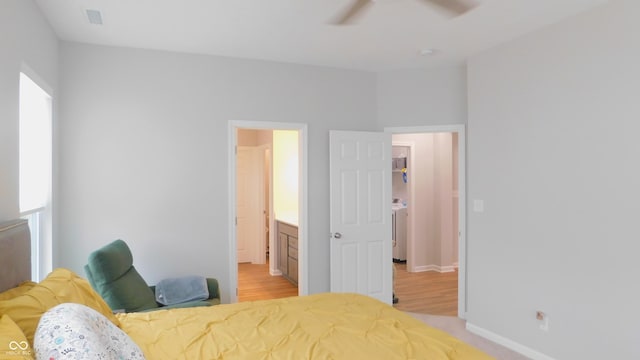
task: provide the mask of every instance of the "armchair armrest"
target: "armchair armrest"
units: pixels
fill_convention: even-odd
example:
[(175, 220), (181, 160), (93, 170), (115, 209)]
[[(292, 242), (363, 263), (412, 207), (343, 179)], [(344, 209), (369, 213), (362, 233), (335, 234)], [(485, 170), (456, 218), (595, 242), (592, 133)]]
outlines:
[(220, 298), (218, 281), (214, 278), (207, 278), (207, 285), (209, 293), (209, 299), (218, 299)]

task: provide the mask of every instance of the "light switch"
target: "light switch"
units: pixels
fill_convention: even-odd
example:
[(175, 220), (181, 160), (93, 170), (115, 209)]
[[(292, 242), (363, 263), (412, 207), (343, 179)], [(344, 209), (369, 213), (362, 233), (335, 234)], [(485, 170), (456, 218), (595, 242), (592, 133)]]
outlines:
[(478, 212), (480, 213), (484, 212), (484, 201), (482, 200), (475, 199), (473, 203), (473, 208), (474, 212)]

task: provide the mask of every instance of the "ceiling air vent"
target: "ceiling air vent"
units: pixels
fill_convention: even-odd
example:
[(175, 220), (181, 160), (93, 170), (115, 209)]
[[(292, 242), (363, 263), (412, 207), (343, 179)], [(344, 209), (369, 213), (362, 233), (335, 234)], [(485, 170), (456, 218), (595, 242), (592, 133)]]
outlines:
[(98, 25), (102, 25), (103, 23), (102, 16), (100, 11), (96, 10), (87, 9), (86, 12), (87, 17), (90, 24)]

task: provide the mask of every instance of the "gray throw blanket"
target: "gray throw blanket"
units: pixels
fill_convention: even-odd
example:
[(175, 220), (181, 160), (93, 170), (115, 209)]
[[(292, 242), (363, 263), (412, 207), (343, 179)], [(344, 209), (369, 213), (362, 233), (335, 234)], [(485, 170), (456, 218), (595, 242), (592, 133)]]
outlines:
[(208, 299), (209, 295), (206, 279), (200, 276), (185, 276), (185, 277), (165, 279), (160, 281), (156, 286), (155, 291), (156, 301), (164, 305), (171, 305), (191, 301)]

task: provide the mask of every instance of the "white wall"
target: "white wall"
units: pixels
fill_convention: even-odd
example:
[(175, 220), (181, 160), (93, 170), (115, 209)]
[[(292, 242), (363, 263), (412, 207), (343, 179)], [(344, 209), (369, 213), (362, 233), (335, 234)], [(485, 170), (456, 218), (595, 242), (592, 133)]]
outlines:
[(23, 63), (33, 70), (54, 92), (54, 108), (57, 83), (58, 45), (57, 38), (33, 1), (19, 0), (1, 0), (0, 5), (0, 138), (0, 222), (17, 218), (19, 214), (19, 147), (18, 140), (19, 118), (19, 76)]
[[(436, 133), (430, 135), (434, 137), (434, 192), (436, 219), (437, 223), (435, 227), (436, 237), (436, 242), (439, 246), (438, 258), (436, 264), (443, 267), (452, 267), (453, 263), (457, 260), (457, 254), (454, 254), (453, 249), (454, 243), (458, 240), (457, 231), (454, 236), (454, 201), (453, 192), (454, 188), (453, 183), (453, 154), (452, 133)], [(453, 270), (451, 268), (442, 270)]]
[(300, 224), (299, 198), (300, 161), (299, 146), (300, 132), (296, 130), (273, 130), (272, 167), (273, 173), (272, 177), (273, 183), (273, 208), (275, 220), (282, 220), (296, 225)]
[[(483, 213), (470, 212), (468, 219), (468, 322), (557, 359), (640, 359), (640, 343), (638, 339), (638, 312), (640, 261), (637, 222), (640, 211), (640, 168), (637, 164), (640, 154), (640, 41), (639, 2), (635, 0), (618, 0), (472, 58), (468, 66), (469, 112), (468, 128), (469, 200), (485, 200)], [(548, 332), (539, 331), (535, 318), (535, 310), (544, 310), (550, 319)]]
[(445, 66), (426, 70), (422, 69), (403, 70), (383, 72), (377, 75), (377, 101), (378, 119), (380, 128), (395, 126), (415, 126), (461, 124), (465, 124), (467, 116), (466, 79), (466, 68), (463, 64), (458, 66)]
[(376, 129), (376, 76), (371, 73), (307, 66), (154, 51), (85, 45), (62, 42), (60, 84), (62, 95), (60, 107), (60, 172), (63, 176), (60, 192), (60, 233), (56, 246), (60, 250), (56, 264), (80, 271), (91, 251), (117, 238), (122, 238), (131, 245), (136, 266), (151, 284), (164, 277), (196, 273), (220, 279), (225, 302), (231, 286), (228, 282), (227, 145), (228, 120), (270, 121), (308, 123), (309, 161), (309, 288), (311, 293), (329, 290), (329, 241), (328, 129)]
[(454, 242), (453, 185), (452, 133), (421, 133), (419, 134), (393, 134), (393, 141), (402, 144), (413, 144), (414, 152), (413, 160), (408, 165), (408, 186), (412, 186), (416, 200), (413, 204), (407, 197), (409, 216), (410, 220), (408, 226), (415, 239), (411, 267), (421, 271), (442, 267), (450, 267), (457, 259), (457, 253), (454, 255)]

